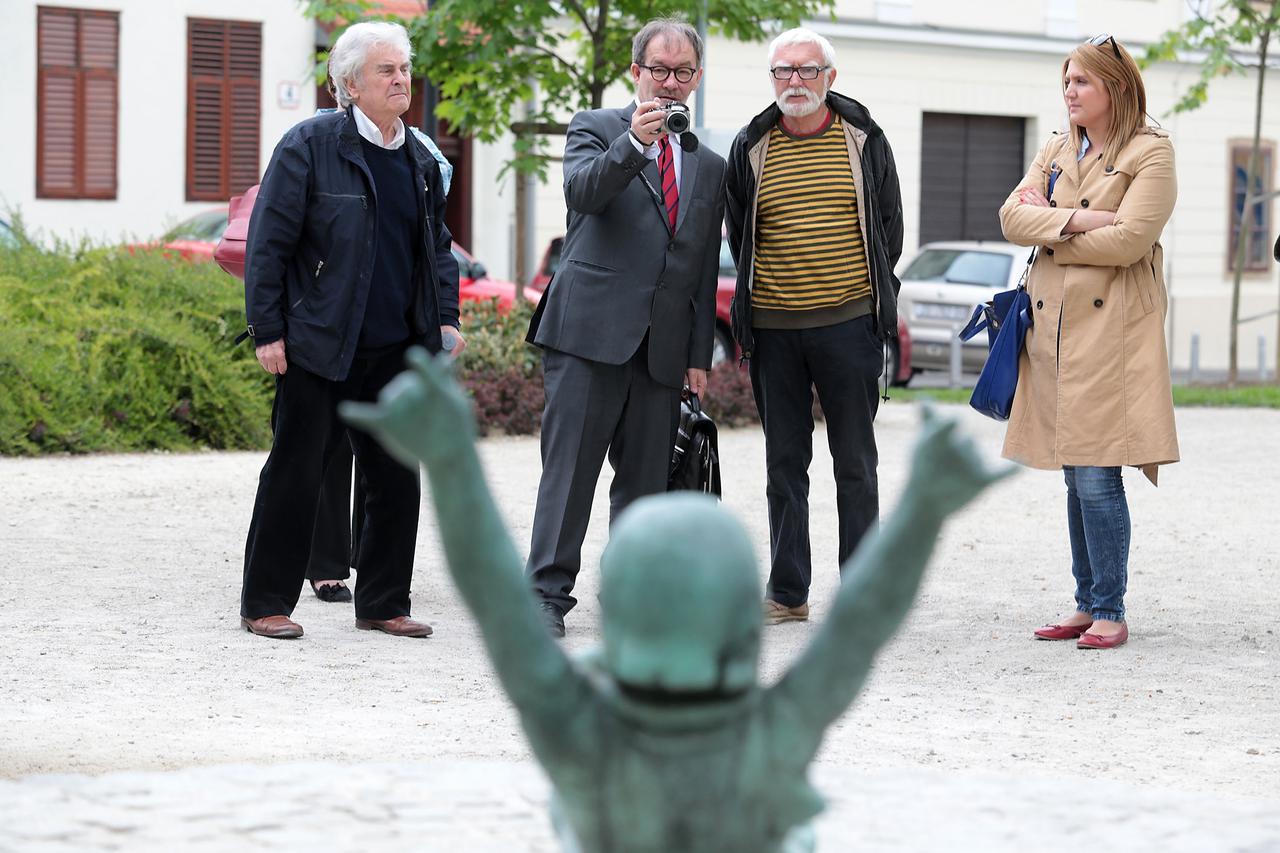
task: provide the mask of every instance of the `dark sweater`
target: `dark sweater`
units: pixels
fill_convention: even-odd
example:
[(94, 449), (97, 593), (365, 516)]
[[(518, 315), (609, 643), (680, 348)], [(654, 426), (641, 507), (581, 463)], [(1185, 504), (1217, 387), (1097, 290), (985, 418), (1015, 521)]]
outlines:
[(412, 278), (415, 262), (416, 243), (414, 237), (418, 217), (417, 200), (406, 145), (394, 150), (384, 149), (361, 137), (363, 154), (373, 177), (377, 202), (377, 222), (376, 251), (370, 289), (357, 349), (360, 355), (374, 355), (404, 344), (412, 336), (409, 315), (413, 298)]

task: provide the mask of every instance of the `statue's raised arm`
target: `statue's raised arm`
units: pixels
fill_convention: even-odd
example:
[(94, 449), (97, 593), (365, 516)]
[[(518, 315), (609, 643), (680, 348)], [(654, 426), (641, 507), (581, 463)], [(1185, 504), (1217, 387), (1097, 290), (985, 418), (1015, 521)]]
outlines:
[(475, 447), (475, 424), (469, 400), (451, 374), (447, 361), (416, 347), (405, 356), (410, 368), (384, 387), (377, 405), (343, 403), (340, 412), (348, 422), (371, 433), (402, 463), (416, 470), (420, 461), (426, 466), (449, 570), (466, 603), (478, 619), (483, 638), (498, 675), (515, 705), (523, 713), (534, 711), (549, 696), (563, 696), (568, 682), (575, 678), (569, 660), (543, 626), (522, 571), (523, 564), (488, 489)]
[(868, 535), (844, 567), (844, 581), (830, 613), (810, 645), (774, 690), (818, 735), (848, 707), (865, 681), (877, 650), (892, 636), (913, 602), (925, 568), (945, 519), (995, 482), (1015, 472), (1013, 466), (989, 469), (970, 440), (955, 435), (956, 422), (939, 418), (927, 404), (923, 408), (923, 424), (912, 457), (912, 465), (906, 489), (894, 514), (876, 531)]

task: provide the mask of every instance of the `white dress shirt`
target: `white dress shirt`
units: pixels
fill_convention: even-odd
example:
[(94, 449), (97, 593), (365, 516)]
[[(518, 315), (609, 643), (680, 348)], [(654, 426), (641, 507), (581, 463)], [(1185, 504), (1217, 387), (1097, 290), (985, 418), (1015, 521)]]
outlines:
[(399, 117), (395, 119), (396, 131), (390, 143), (384, 143), (382, 133), (377, 126), (357, 105), (353, 104), (353, 113), (360, 136), (370, 142), (379, 147), (391, 150), (399, 149), (405, 143), (405, 126)]

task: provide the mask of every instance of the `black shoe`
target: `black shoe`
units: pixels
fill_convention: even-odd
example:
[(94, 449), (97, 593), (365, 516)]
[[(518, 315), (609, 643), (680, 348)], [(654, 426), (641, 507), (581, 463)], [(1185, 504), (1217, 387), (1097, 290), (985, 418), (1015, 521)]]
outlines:
[(549, 601), (544, 601), (540, 603), (540, 611), (549, 632), (556, 638), (563, 638), (565, 634), (564, 614), (555, 604)]
[(312, 580), (311, 585), (316, 597), (325, 602), (351, 602), (353, 599), (351, 591), (345, 584), (340, 581), (336, 584), (317, 585), (317, 583)]

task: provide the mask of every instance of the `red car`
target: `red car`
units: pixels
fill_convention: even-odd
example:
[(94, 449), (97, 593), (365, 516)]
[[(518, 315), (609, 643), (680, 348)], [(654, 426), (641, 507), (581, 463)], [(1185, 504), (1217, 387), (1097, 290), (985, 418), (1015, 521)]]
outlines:
[[(720, 246), (719, 270), (716, 299), (716, 323), (712, 362), (713, 366), (739, 353), (731, 333), (731, 303), (736, 290), (737, 272), (727, 239), (723, 234)], [(905, 386), (911, 378), (911, 339), (903, 320), (898, 318), (898, 338), (890, 344), (888, 371), (892, 385)], [(551, 239), (535, 274), (525, 290), (544, 292), (559, 265), (563, 236)]]
[[(229, 226), (227, 205), (199, 213), (171, 229), (155, 243), (146, 246), (189, 261), (214, 261), (216, 250), (225, 233), (227, 238), (216, 260), (231, 274), (243, 279), (244, 249), (248, 218), (257, 191), (253, 187), (252, 194), (246, 193), (248, 206), (241, 215), (238, 209), (236, 220)], [(452, 252), (459, 265), (460, 301), (480, 302), (497, 298), (499, 312), (509, 311), (514, 303), (516, 291), (514, 282), (490, 278), (484, 265), (454, 241)], [(524, 296), (536, 304), (541, 296), (541, 291), (526, 287)]]

